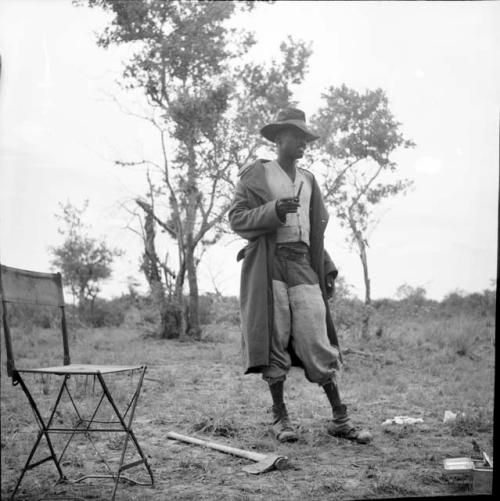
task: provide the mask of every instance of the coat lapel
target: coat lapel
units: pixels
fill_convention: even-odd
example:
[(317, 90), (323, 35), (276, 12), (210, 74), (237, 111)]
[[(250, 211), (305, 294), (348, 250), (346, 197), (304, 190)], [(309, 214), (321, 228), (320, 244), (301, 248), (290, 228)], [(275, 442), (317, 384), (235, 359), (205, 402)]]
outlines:
[(269, 160), (259, 160), (248, 166), (240, 173), (240, 177), (244, 179), (247, 190), (256, 198), (257, 206), (264, 203), (270, 202), (273, 198), (266, 179), (265, 172), (265, 163), (269, 163)]

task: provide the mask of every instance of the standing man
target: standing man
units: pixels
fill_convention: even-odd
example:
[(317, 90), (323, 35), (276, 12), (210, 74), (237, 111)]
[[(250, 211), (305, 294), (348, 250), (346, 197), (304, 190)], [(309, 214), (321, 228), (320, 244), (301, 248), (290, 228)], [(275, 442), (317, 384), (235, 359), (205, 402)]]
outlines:
[(280, 442), (297, 440), (297, 434), (290, 421), (284, 400), (284, 382), (292, 364), (302, 366), (309, 381), (322, 386), (332, 407), (333, 420), (327, 431), (332, 435), (367, 444), (372, 438), (368, 431), (355, 429), (349, 421), (346, 406), (342, 404), (336, 379), (340, 356), (338, 342), (328, 305), (328, 298), (333, 294), (334, 282), (338, 272), (324, 247), (324, 232), (329, 218), (317, 183), (312, 173), (296, 166), (296, 161), (304, 155), (306, 144), (318, 138), (306, 125), (304, 111), (292, 108), (279, 111), (275, 121), (264, 126), (260, 132), (267, 139), (276, 144), (277, 160), (258, 160), (240, 170), (240, 178), (229, 214), (230, 227), (239, 235), (248, 240), (247, 246), (239, 252), (237, 259), (242, 261), (240, 296), (243, 356), (246, 373), (262, 373), (263, 379), (268, 383), (273, 403), (273, 431)]

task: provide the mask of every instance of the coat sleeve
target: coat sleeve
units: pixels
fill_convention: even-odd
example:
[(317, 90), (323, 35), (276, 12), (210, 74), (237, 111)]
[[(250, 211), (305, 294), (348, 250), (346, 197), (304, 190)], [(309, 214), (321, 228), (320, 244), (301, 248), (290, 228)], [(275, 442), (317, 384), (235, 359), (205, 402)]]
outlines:
[(334, 279), (336, 278), (338, 274), (338, 270), (330, 256), (326, 250), (324, 252), (324, 264), (325, 276), (332, 274)]
[(247, 191), (241, 180), (237, 185), (235, 195), (228, 214), (231, 229), (243, 238), (250, 240), (265, 234), (273, 232), (284, 223), (279, 218), (275, 206), (277, 201), (273, 200), (255, 208), (250, 208)]

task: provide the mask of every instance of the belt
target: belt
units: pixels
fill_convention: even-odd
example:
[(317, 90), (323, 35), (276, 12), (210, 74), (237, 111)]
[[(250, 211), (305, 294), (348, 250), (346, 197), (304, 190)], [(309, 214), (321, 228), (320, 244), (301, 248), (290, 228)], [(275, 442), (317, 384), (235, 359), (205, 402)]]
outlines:
[(309, 249), (308, 245), (303, 242), (291, 242), (289, 243), (277, 243), (276, 248), (275, 254), (280, 256), (287, 257), (292, 257), (309, 256)]

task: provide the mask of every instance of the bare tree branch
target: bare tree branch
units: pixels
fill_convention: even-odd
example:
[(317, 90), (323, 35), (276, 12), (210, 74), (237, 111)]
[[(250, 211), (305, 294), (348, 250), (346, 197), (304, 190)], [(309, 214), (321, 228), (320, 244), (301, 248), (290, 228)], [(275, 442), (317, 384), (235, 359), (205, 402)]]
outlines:
[(333, 192), (335, 192), (340, 184), (340, 183), (344, 176), (347, 172), (350, 169), (360, 161), (360, 159), (356, 159), (351, 162), (347, 163), (346, 167), (342, 169), (342, 170), (333, 180), (329, 181), (329, 185), (331, 185), (327, 191), (326, 196), (332, 196)]
[(358, 195), (353, 201), (350, 206), (348, 210), (350, 212), (354, 206), (358, 203), (360, 199), (367, 191), (373, 182), (378, 176), (382, 170), (384, 166), (380, 165), (379, 164), (378, 168), (375, 173), (370, 179), (364, 186), (361, 190)]

